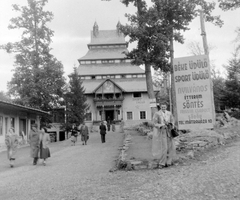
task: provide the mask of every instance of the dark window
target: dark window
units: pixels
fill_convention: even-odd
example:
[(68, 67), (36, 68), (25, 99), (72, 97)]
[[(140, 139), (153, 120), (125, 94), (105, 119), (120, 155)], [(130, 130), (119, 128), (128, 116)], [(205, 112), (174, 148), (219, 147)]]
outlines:
[(106, 64), (107, 62), (108, 64), (108, 60), (102, 60), (102, 63)]
[(127, 120), (132, 120), (133, 119), (133, 115), (132, 112), (127, 112)]
[(133, 95), (134, 98), (140, 98), (141, 97), (141, 93), (139, 92), (134, 92)]
[(146, 119), (146, 112), (144, 111), (140, 111), (140, 119)]
[(10, 123), (11, 127), (15, 128), (15, 118), (10, 118)]

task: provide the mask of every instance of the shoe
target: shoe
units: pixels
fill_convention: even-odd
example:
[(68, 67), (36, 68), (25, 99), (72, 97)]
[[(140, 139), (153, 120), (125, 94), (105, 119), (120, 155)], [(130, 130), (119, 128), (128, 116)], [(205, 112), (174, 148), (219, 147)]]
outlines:
[(173, 165), (174, 164), (166, 164), (165, 167), (169, 167)]
[(165, 167), (165, 166), (158, 164), (157, 167), (159, 169), (161, 169)]
[(39, 158), (34, 158), (33, 163), (33, 165), (37, 165), (38, 159)]

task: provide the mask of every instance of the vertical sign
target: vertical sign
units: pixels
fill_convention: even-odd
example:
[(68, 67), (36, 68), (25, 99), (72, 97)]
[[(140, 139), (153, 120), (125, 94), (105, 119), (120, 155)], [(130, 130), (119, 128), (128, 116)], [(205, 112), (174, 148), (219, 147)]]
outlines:
[(173, 63), (174, 71), (174, 81), (175, 87), (177, 108), (178, 120), (179, 129), (200, 129), (213, 128), (213, 114), (211, 82), (209, 60), (207, 55), (198, 55), (200, 56), (195, 56), (179, 58), (174, 59)]

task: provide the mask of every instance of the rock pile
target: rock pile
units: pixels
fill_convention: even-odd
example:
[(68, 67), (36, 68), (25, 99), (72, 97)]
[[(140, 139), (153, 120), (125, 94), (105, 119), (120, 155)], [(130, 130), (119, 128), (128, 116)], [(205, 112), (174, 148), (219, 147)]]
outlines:
[(116, 164), (118, 169), (126, 169), (130, 170), (131, 166), (131, 162), (130, 164), (126, 159), (127, 155), (127, 153), (126, 153), (129, 148), (129, 147), (131, 143), (131, 135), (129, 133), (125, 133), (124, 136), (123, 145), (119, 147), (120, 153), (119, 158), (117, 160), (117, 164)]
[(237, 118), (232, 117), (226, 112), (222, 113), (224, 114), (218, 114), (220, 115), (216, 116), (216, 122), (215, 126), (216, 128), (225, 127), (223, 128), (235, 126), (240, 126), (240, 120), (235, 119)]

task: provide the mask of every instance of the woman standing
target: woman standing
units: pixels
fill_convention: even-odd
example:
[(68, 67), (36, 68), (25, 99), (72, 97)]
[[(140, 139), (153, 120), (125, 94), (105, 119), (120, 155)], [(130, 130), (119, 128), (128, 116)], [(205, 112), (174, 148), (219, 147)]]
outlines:
[(15, 128), (11, 127), (6, 135), (5, 139), (5, 143), (7, 147), (7, 156), (10, 162), (10, 167), (13, 167), (14, 166), (14, 162), (16, 158), (15, 156), (17, 152), (18, 143), (19, 143), (18, 139), (18, 135), (16, 133), (15, 135), (14, 129)]
[(153, 118), (154, 126), (152, 144), (152, 149), (153, 157), (159, 161), (158, 165), (160, 169), (161, 168), (169, 166), (173, 164), (173, 157), (175, 154), (175, 149), (172, 136), (171, 133), (171, 129), (173, 128), (174, 120), (171, 112), (170, 112), (166, 110), (167, 106), (167, 104), (162, 102), (161, 106), (161, 110), (155, 113)]
[(31, 156), (33, 159), (33, 165), (36, 165), (38, 160), (39, 154), (38, 156), (39, 152), (39, 147), (40, 143), (39, 138), (39, 131), (37, 129), (37, 124), (32, 124), (30, 133), (29, 134), (29, 141), (31, 150), (30, 151)]
[(50, 142), (51, 141), (50, 138), (49, 133), (48, 135), (47, 130), (45, 127), (41, 129), (40, 138), (39, 136), (40, 142), (40, 159), (43, 159), (43, 164), (45, 167), (46, 163), (46, 159), (50, 157), (50, 151), (48, 145)]

